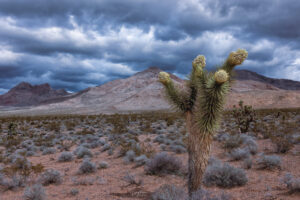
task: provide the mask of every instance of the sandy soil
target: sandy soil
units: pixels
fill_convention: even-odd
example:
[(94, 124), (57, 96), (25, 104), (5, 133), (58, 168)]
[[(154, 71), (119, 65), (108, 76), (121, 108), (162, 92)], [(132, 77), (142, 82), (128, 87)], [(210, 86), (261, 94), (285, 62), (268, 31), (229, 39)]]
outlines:
[[(100, 152), (99, 148), (93, 150), (94, 155), (92, 161), (97, 163), (101, 161), (107, 161), (110, 166), (106, 169), (99, 169), (97, 172), (90, 175), (78, 175), (77, 172), (82, 159), (76, 159), (70, 162), (62, 163), (57, 162), (60, 152), (50, 155), (43, 155), (36, 157), (30, 157), (29, 160), (35, 164), (40, 163), (44, 165), (47, 169), (52, 169), (59, 170), (63, 175), (63, 183), (59, 185), (55, 185), (45, 186), (47, 199), (52, 200), (86, 200), (109, 200), (128, 199), (132, 200), (145, 199), (149, 199), (150, 193), (159, 187), (164, 184), (174, 184), (186, 188), (186, 180), (183, 176), (169, 175), (161, 177), (145, 175), (143, 167), (134, 168), (134, 164), (124, 164), (123, 158), (116, 158), (115, 155), (110, 156), (105, 152), (99, 154), (95, 152)], [(248, 178), (248, 183), (244, 186), (224, 190), (228, 194), (232, 195), (235, 200), (252, 200), (257, 199), (268, 200), (272, 199), (293, 200), (300, 199), (299, 194), (288, 194), (288, 191), (284, 185), (280, 183), (280, 179), (285, 173), (289, 172), (296, 177), (300, 177), (300, 146), (296, 145), (288, 154), (280, 154), (282, 161), (282, 169), (270, 171), (266, 170), (257, 170), (254, 162), (252, 169), (246, 170)], [(8, 191), (0, 194), (0, 200), (17, 200), (22, 199), (24, 189), (19, 189), (16, 191)], [(224, 161), (229, 161), (219, 143), (215, 141), (212, 146), (212, 150), (211, 155)], [(135, 174), (137, 178), (143, 180), (143, 186), (129, 186), (123, 179), (127, 172)], [(259, 148), (259, 152), (264, 152), (267, 154), (272, 152), (272, 146), (269, 140), (258, 140)], [(94, 184), (86, 186), (82, 185), (74, 185), (73, 180), (75, 176), (78, 179), (95, 179)], [(187, 162), (187, 154), (175, 155), (179, 157), (185, 166)], [(242, 167), (242, 161), (229, 162), (236, 167)], [(79, 190), (79, 194), (75, 196), (70, 195), (70, 191), (75, 188)], [(222, 191), (222, 189), (215, 187), (210, 187), (209, 190), (214, 191)], [(142, 140), (148, 137), (155, 137), (149, 136), (140, 136)], [(158, 150), (157, 144), (152, 145)]]

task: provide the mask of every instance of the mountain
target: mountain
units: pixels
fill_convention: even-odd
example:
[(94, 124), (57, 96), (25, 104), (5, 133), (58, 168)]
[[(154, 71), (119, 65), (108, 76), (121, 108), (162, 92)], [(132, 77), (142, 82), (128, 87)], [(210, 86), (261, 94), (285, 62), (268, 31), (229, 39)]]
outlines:
[[(32, 107), (17, 111), (13, 110), (6, 111), (6, 113), (17, 114), (25, 113), (40, 114), (93, 114), (104, 113), (127, 112), (162, 110), (171, 109), (164, 97), (162, 85), (158, 81), (158, 75), (161, 70), (156, 67), (151, 67), (146, 70), (139, 72), (128, 78), (115, 80), (96, 87), (92, 87), (78, 93), (45, 100), (42, 101), (42, 105)], [(275, 79), (268, 78), (245, 70), (240, 70), (236, 72), (238, 76), (233, 84), (231, 91), (227, 99), (226, 108), (230, 108), (237, 104), (242, 99), (247, 105), (251, 105), (256, 108), (271, 108), (300, 107), (300, 90), (297, 89), (299, 82), (291, 82), (287, 80)], [(185, 81), (171, 74), (171, 77), (177, 86), (183, 88)], [(288, 88), (288, 90), (283, 88)]]
[[(168, 103), (164, 99), (162, 91), (162, 87), (157, 78), (158, 75), (161, 70), (156, 67), (151, 67), (146, 70), (138, 73), (128, 78), (115, 80), (99, 86), (90, 88), (86, 91), (75, 97), (59, 103), (49, 105), (52, 110), (59, 110), (62, 108), (69, 110), (76, 108), (73, 113), (88, 113), (111, 112), (133, 111), (156, 110), (165, 109), (169, 108)], [(171, 77), (177, 85), (183, 85), (184, 81), (172, 74)], [(46, 104), (43, 108), (47, 107)]]
[(287, 90), (300, 90), (300, 82), (286, 79), (278, 79), (266, 77), (259, 74), (258, 73), (247, 70), (236, 70), (236, 79), (239, 80), (251, 80), (255, 81), (260, 82), (271, 85), (280, 89)]
[(0, 95), (0, 106), (27, 106), (38, 105), (42, 103), (49, 100), (54, 99), (68, 95), (68, 94), (65, 90), (61, 89), (57, 90), (52, 89), (49, 84), (45, 83), (46, 84), (36, 85), (32, 85), (26, 82), (22, 82), (16, 86), (3, 95)]

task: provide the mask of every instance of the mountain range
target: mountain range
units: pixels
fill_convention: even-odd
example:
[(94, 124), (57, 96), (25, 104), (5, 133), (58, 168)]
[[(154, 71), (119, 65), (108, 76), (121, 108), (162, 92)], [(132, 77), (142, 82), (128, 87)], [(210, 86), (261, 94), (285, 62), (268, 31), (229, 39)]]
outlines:
[[(0, 96), (0, 113), (3, 114), (65, 114), (90, 114), (124, 112), (153, 111), (156, 110), (166, 110), (170, 109), (168, 102), (164, 98), (162, 85), (158, 81), (158, 74), (161, 70), (156, 67), (151, 67), (141, 72), (139, 72), (128, 78), (115, 80), (99, 86), (88, 88), (82, 91), (75, 93), (69, 93), (62, 89), (58, 90), (52, 89), (49, 84), (45, 84), (33, 86), (28, 83), (23, 82), (16, 86), (6, 93)], [(226, 102), (226, 108), (231, 108), (242, 99), (247, 105), (251, 105), (256, 108), (275, 108), (300, 107), (300, 82), (290, 80), (269, 78), (247, 70), (235, 70), (235, 81)], [(184, 81), (171, 73), (171, 77), (178, 87), (184, 87)]]

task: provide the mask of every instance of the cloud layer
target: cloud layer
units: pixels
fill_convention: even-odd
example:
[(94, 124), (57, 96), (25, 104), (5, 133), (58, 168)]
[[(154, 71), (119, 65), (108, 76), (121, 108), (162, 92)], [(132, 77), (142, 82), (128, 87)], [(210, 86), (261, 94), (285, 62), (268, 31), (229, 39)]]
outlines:
[(300, 27), (298, 22), (300, 18), (300, 2), (296, 0), (281, 1), (277, 0), (244, 0), (208, 0), (204, 1), (192, 0), (126, 0), (54, 0), (50, 1), (40, 0), (0, 0), (0, 94), (22, 81), (27, 81), (34, 84), (48, 82), (55, 88), (64, 88), (70, 91), (77, 91), (92, 86), (99, 85), (108, 81), (129, 76), (150, 66), (156, 66), (173, 73), (183, 76), (189, 72), (193, 58), (199, 54), (206, 55), (207, 63), (212, 68), (223, 61), (230, 52), (242, 47), (249, 51), (249, 57), (242, 67), (271, 77), (286, 78), (300, 81)]

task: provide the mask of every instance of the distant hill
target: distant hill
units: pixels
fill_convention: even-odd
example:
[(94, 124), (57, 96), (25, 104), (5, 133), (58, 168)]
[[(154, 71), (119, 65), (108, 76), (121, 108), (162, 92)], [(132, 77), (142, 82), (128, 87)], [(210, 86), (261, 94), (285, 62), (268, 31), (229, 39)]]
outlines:
[(260, 82), (264, 83), (269, 84), (276, 87), (280, 89), (287, 90), (300, 90), (300, 82), (286, 79), (278, 79), (266, 77), (255, 72), (254, 72), (247, 70), (236, 70), (236, 79), (239, 80), (251, 80)]
[(53, 99), (54, 99), (68, 95), (68, 94), (65, 90), (61, 89), (57, 90), (52, 89), (48, 83), (43, 84), (39, 85), (32, 85), (29, 83), (25, 82), (21, 82), (21, 83), (14, 87), (6, 93), (2, 95), (0, 95), (0, 105), (3, 106), (27, 106), (38, 105), (42, 103), (43, 101), (47, 101)]
[[(89, 114), (146, 111), (165, 110), (170, 109), (169, 103), (165, 100), (162, 86), (158, 81), (158, 74), (162, 70), (154, 66), (143, 71), (139, 72), (128, 78), (115, 80), (99, 86), (88, 88), (75, 94), (66, 94), (66, 92), (59, 92), (49, 89), (46, 91), (53, 91), (44, 93), (37, 99), (28, 97), (34, 92), (19, 92), (24, 89), (19, 89), (15, 90), (14, 88), (5, 95), (13, 93), (19, 95), (18, 100), (22, 99), (22, 95), (25, 95), (26, 105), (33, 105), (29, 108), (23, 108), (19, 107), (15, 109), (6, 109), (6, 107), (0, 108), (4, 112), (12, 114), (28, 113), (37, 114)], [(299, 82), (279, 79), (271, 79), (246, 70), (237, 70), (237, 76), (227, 100), (226, 107), (230, 108), (237, 104), (242, 99), (247, 105), (251, 105), (256, 108), (275, 108), (300, 107), (300, 90), (297, 90)], [(171, 74), (171, 77), (177, 86), (183, 88), (185, 81)], [(25, 91), (32, 91), (32, 89), (25, 89)], [(49, 95), (49, 93), (54, 93), (57, 95)], [(40, 89), (42, 92), (47, 90)], [(23, 105), (19, 103), (14, 105)], [(3, 96), (0, 100), (2, 102)], [(29, 88), (33, 87), (25, 86)]]

